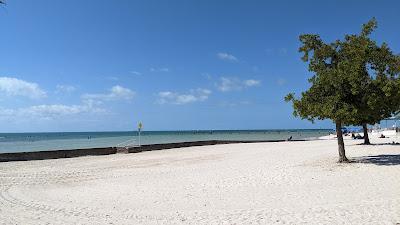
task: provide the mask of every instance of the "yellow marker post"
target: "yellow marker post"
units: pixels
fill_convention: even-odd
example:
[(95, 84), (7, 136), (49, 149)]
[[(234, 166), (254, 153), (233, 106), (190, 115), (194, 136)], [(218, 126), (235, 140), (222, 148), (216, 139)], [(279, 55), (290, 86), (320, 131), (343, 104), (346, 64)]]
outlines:
[(138, 124), (138, 128), (139, 142), (139, 146), (141, 146), (141, 131), (143, 127), (142, 123), (140, 121)]

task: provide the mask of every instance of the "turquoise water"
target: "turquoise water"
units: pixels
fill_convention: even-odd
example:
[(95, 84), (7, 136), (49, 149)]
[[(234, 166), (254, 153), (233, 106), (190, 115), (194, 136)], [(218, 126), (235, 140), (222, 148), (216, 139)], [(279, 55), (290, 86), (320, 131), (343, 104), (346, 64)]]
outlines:
[[(84, 148), (105, 147), (110, 147), (117, 146), (119, 143), (134, 139), (138, 143), (138, 132), (60, 132), (58, 133), (0, 133), (0, 153), (13, 152), (39, 151), (54, 150), (60, 150)], [(286, 139), (291, 136), (295, 139), (308, 139), (326, 135), (332, 132), (332, 130), (221, 130), (217, 131), (145, 131), (141, 133), (141, 144), (152, 144), (178, 142), (190, 141), (213, 140), (281, 140)]]

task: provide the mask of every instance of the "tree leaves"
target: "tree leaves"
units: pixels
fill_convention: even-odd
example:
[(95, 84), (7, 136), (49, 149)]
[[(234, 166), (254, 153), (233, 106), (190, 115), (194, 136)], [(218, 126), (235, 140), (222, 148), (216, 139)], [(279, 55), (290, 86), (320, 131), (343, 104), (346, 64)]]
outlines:
[(304, 54), (301, 59), (308, 64), (309, 70), (315, 74), (309, 79), (311, 88), (302, 93), (300, 98), (296, 100), (294, 92), (285, 96), (285, 101), (292, 102), (295, 116), (312, 121), (316, 119), (330, 119), (334, 121), (341, 121), (345, 124), (360, 125), (364, 123), (376, 123), (400, 109), (400, 82), (398, 76), (400, 69), (400, 57), (393, 54), (385, 42), (380, 46), (368, 36), (377, 28), (377, 22), (374, 17), (367, 23), (363, 25), (360, 34), (346, 35), (343, 40), (337, 40), (331, 43), (324, 43), (319, 35), (313, 34), (300, 35), (299, 39), (302, 44), (298, 51)]

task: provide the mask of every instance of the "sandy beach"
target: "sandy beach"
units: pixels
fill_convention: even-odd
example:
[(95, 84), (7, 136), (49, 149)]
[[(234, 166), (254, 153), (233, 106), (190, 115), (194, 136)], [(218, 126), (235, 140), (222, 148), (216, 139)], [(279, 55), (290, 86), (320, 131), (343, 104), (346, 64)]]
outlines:
[(235, 144), (195, 147), (129, 154), (123, 154), (37, 161), (0, 163), (0, 224), (400, 224), (400, 146), (387, 144), (393, 141), (400, 142), (400, 137), (383, 139), (371, 138), (375, 145), (367, 146), (358, 145), (362, 140), (346, 140), (347, 157), (357, 163), (337, 164), (337, 140), (321, 140), (300, 142)]

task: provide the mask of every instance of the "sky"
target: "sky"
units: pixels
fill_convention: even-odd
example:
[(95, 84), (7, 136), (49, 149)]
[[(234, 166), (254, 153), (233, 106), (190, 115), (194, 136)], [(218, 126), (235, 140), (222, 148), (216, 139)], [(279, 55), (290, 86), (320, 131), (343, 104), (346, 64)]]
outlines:
[(378, 21), (378, 30), (371, 36), (380, 43), (387, 42), (395, 53), (400, 53), (399, 1), (366, 1), (362, 0), (346, 1), (245, 1), (145, 0), (141, 1), (127, 0), (110, 1), (102, 0), (69, 1), (55, 0), (6, 0), (7, 5), (0, 6), (0, 132), (104, 131), (135, 130), (140, 120), (145, 130), (266, 129), (333, 128), (332, 121), (318, 121), (314, 124), (294, 117), (291, 104), (284, 102), (283, 97), (290, 92), (300, 93), (309, 87), (307, 79), (312, 75), (300, 58), (298, 35), (308, 33), (319, 34), (325, 42), (341, 38), (348, 33), (358, 33), (362, 24), (375, 16)]

